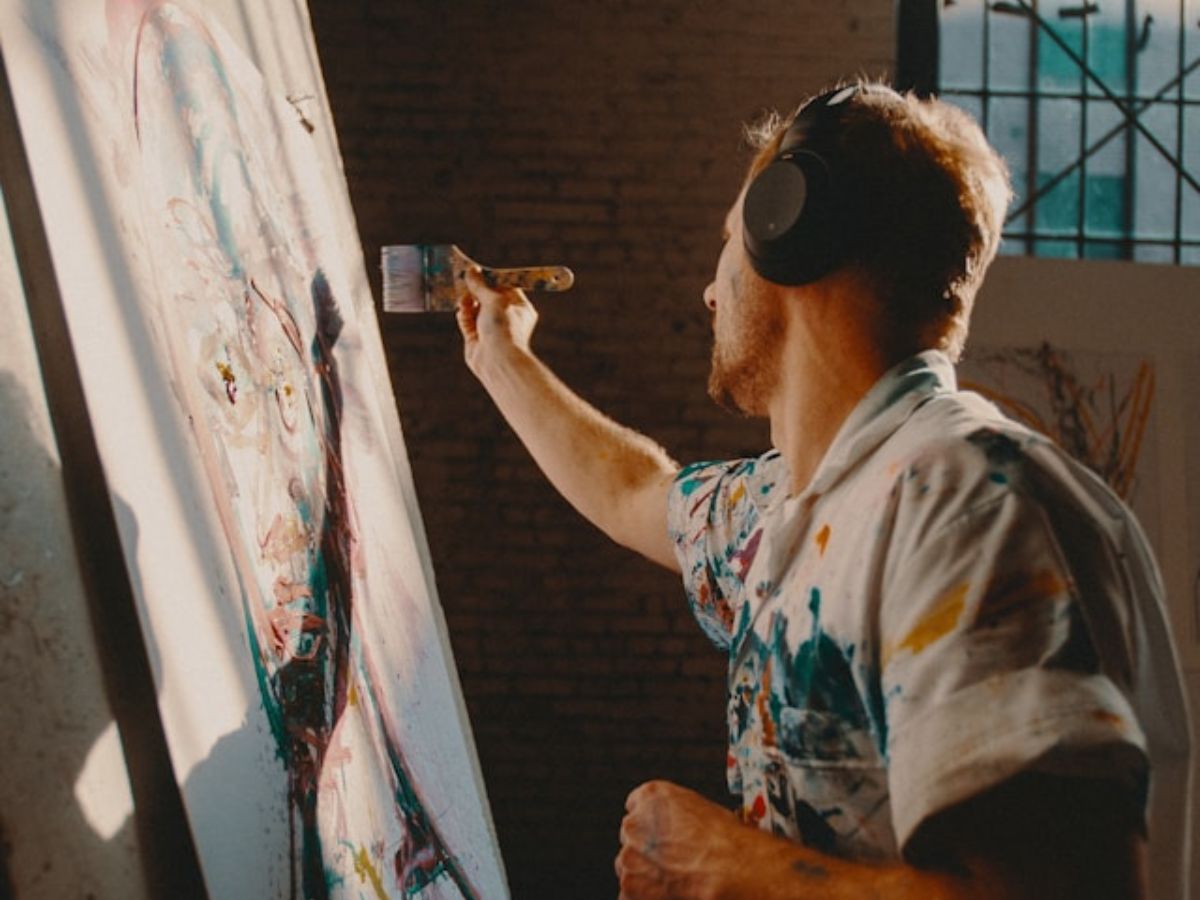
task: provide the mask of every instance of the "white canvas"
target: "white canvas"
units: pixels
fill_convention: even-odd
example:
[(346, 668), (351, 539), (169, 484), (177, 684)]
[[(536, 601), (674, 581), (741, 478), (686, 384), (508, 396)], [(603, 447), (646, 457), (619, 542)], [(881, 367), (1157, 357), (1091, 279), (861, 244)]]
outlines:
[(304, 8), (291, 0), (164, 3), (146, 0), (3, 0), (0, 35), (66, 311), (156, 678), (161, 716), (209, 891), (215, 897), (505, 897), (507, 890), (434, 587), (431, 570)]

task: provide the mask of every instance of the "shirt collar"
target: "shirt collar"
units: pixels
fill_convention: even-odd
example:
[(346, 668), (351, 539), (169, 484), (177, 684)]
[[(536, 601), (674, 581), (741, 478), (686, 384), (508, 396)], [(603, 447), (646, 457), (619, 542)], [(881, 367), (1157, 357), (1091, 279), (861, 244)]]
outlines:
[(841, 426), (802, 496), (811, 496), (825, 493), (848, 472), (878, 447), (902, 425), (917, 407), (936, 394), (957, 390), (957, 381), (954, 366), (945, 354), (937, 350), (927, 350), (905, 360), (886, 372), (862, 398)]

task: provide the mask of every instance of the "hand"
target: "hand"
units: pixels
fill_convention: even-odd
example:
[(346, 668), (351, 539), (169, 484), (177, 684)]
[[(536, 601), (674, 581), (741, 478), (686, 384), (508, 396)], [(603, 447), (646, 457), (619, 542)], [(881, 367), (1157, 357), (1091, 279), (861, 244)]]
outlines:
[(464, 356), (469, 368), (478, 376), (483, 365), (510, 350), (529, 352), (531, 337), (537, 321), (537, 312), (521, 290), (513, 289), (498, 291), (486, 285), (478, 266), (473, 266), (465, 275), (466, 293), (460, 298), (457, 311), (457, 321), (464, 340)]
[(665, 781), (651, 781), (637, 788), (629, 795), (620, 832), (621, 849), (614, 863), (620, 884), (620, 900), (666, 900), (670, 898), (697, 898), (722, 896), (724, 881), (748, 862), (742, 853), (748, 839), (752, 844), (763, 838), (771, 841), (771, 836), (743, 824), (731, 812), (688, 789)]

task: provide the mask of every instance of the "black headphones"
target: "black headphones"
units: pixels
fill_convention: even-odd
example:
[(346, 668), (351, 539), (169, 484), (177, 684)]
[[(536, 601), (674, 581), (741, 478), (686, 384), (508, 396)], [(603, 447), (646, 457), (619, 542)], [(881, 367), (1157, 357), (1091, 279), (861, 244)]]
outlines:
[(835, 269), (853, 248), (853, 213), (847, 208), (845, 184), (839, 184), (840, 171), (828, 150), (830, 134), (834, 133), (853, 98), (867, 91), (892, 91), (881, 85), (856, 84), (829, 91), (805, 104), (787, 129), (776, 158), (757, 175), (747, 189), (743, 206), (743, 241), (753, 267), (763, 278), (781, 285), (802, 285), (814, 282)]

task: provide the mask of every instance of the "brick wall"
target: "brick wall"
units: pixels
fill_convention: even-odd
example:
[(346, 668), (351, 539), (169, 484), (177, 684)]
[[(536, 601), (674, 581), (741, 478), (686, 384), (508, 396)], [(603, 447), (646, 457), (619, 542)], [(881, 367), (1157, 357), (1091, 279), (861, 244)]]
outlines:
[[(681, 461), (761, 452), (768, 444), (764, 426), (723, 414), (705, 397), (709, 320), (700, 300), (719, 252), (721, 220), (740, 183), (747, 156), (740, 143), (740, 125), (768, 107), (788, 108), (838, 75), (889, 70), (894, 29), (891, 4), (861, 0), (661, 0), (657, 2), (433, 2), (429, 0), (309, 0), (369, 270), (376, 270), (380, 244), (453, 240), (483, 262), (498, 265), (562, 262), (576, 270), (577, 286), (569, 295), (544, 298), (535, 349), (564, 379), (616, 419), (651, 434)], [(515, 898), (612, 898), (617, 891), (611, 867), (625, 794), (645, 779), (666, 776), (724, 802), (724, 660), (697, 631), (675, 577), (606, 542), (547, 486), (461, 361), (461, 344), (451, 316), (389, 317), (383, 321), (390, 365), (448, 625)]]

